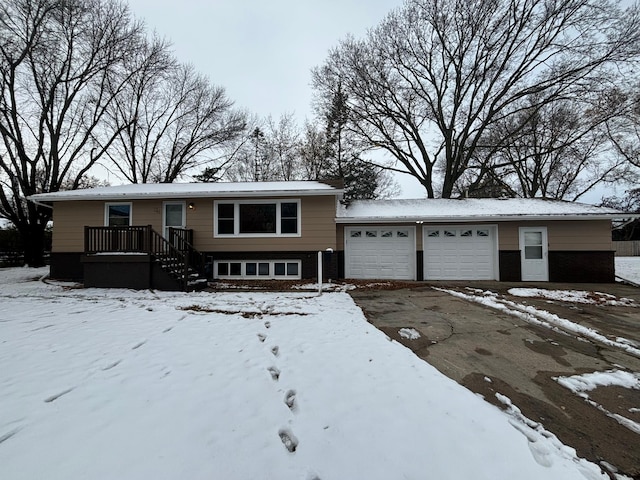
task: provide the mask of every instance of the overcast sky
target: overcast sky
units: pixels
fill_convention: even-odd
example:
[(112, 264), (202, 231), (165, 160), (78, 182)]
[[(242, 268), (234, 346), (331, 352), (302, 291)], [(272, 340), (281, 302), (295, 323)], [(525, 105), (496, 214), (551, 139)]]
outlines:
[(149, 29), (171, 40), (177, 58), (182, 62), (191, 63), (215, 83), (225, 87), (230, 97), (237, 105), (261, 116), (271, 115), (276, 117), (285, 112), (294, 112), (301, 122), (311, 115), (310, 69), (324, 61), (330, 48), (349, 33), (362, 37), (368, 28), (375, 26), (392, 9), (402, 4), (401, 0), (177, 0), (128, 0), (132, 13), (145, 21)]

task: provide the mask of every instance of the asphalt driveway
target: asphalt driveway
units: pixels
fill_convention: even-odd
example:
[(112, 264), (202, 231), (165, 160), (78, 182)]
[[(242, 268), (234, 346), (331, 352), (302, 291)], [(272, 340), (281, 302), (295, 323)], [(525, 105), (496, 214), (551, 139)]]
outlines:
[[(578, 454), (610, 470), (610, 465), (632, 478), (640, 478), (640, 434), (622, 425), (612, 417), (618, 414), (640, 425), (640, 390), (611, 386), (598, 388), (588, 393), (590, 399), (608, 411), (608, 415), (558, 383), (553, 377), (605, 371), (614, 369), (640, 373), (640, 358), (620, 348), (602, 343), (585, 336), (535, 325), (511, 314), (454, 296), (436, 288), (463, 292), (492, 291), (504, 299), (551, 313), (614, 338), (621, 337), (640, 347), (640, 289), (620, 284), (537, 284), (538, 288), (564, 290), (586, 290), (605, 293), (636, 301), (634, 306), (574, 303), (570, 301), (515, 297), (507, 292), (511, 288), (525, 285), (499, 282), (447, 283), (418, 284), (411, 288), (380, 290), (354, 290), (351, 294), (371, 323), (444, 373), (492, 403), (502, 407), (495, 393), (506, 395), (530, 419), (540, 423), (566, 444), (576, 449)], [(421, 336), (416, 339), (406, 338), (399, 333), (402, 328), (414, 328)]]

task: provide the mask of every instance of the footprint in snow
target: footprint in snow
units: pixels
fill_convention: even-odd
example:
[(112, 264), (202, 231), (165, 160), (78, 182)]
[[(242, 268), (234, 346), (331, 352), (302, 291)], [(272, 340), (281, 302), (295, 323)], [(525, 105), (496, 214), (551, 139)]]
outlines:
[(281, 440), (283, 444), (289, 452), (294, 453), (297, 448), (299, 443), (297, 438), (293, 434), (290, 430), (286, 429), (280, 429), (278, 433)]
[(269, 366), (268, 370), (271, 376), (274, 381), (278, 381), (279, 379), (280, 373), (281, 373), (279, 369), (274, 366), (270, 367)]
[(164, 329), (162, 333), (167, 333), (173, 329), (174, 327), (172, 326), (170, 327), (169, 327), (165, 329)]
[(147, 340), (144, 340), (139, 342), (132, 347), (132, 350), (135, 350), (139, 348), (147, 342)]
[(274, 356), (278, 356), (279, 352), (279, 346), (275, 346), (271, 348), (271, 352)]
[(122, 360), (118, 360), (102, 368), (103, 371), (106, 371), (111, 369), (115, 367), (120, 364)]
[(291, 411), (293, 412), (297, 410), (296, 399), (296, 391), (294, 390), (289, 390), (285, 395), (284, 402)]
[(265, 328), (269, 329), (271, 327), (271, 323), (268, 321), (267, 320), (264, 324)]
[(14, 429), (9, 431), (3, 434), (0, 434), (0, 444), (9, 439), (19, 432), (21, 428), (16, 428)]
[(259, 333), (258, 332), (257, 336), (260, 341), (260, 342), (264, 342), (266, 340), (267, 336), (265, 334)]
[(46, 403), (50, 403), (69, 393), (74, 390), (72, 389), (74, 388), (69, 388), (65, 390), (46, 398), (44, 401)]

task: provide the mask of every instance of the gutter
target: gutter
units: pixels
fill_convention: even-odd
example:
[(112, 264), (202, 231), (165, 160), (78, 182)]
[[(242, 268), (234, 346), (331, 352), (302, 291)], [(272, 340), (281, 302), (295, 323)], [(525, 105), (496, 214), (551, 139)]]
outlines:
[(620, 214), (616, 213), (604, 214), (600, 213), (592, 214), (587, 213), (583, 214), (564, 214), (530, 215), (525, 214), (513, 215), (475, 216), (462, 216), (458, 217), (454, 216), (444, 217), (336, 217), (334, 221), (338, 224), (390, 224), (413, 223), (427, 223), (440, 224), (463, 223), (493, 222), (502, 221), (535, 221), (558, 220), (605, 220), (628, 219), (640, 218), (640, 213), (628, 214)]

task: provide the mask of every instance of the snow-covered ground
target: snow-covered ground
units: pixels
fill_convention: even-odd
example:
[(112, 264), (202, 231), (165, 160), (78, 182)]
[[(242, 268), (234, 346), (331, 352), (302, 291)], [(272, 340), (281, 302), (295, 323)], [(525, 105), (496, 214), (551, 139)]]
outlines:
[(640, 284), (640, 257), (615, 257), (615, 272), (616, 276), (621, 278), (635, 283)]
[(525, 419), (506, 397), (501, 398), (511, 413), (504, 413), (451, 380), (370, 325), (348, 295), (338, 292), (317, 296), (312, 293), (175, 293), (98, 289), (74, 289), (72, 285), (48, 284), (34, 279), (45, 271), (0, 269), (0, 479), (212, 479), (514, 479), (608, 479), (596, 466), (580, 459), (542, 426)]

